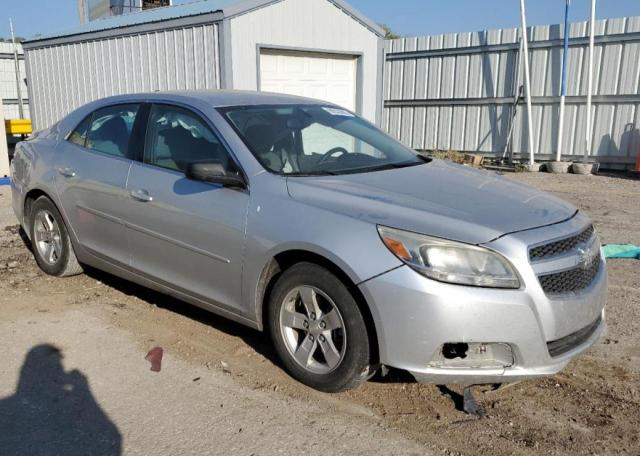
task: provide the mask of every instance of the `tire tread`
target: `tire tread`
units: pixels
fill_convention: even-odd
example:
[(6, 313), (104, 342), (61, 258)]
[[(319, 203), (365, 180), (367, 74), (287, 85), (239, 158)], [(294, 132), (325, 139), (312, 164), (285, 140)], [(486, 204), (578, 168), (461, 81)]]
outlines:
[[(302, 262), (294, 265), (284, 271), (274, 286), (269, 299), (269, 328), (274, 345), (285, 368), (294, 378), (315, 389), (326, 392), (335, 393), (355, 388), (368, 379), (371, 368), (370, 363), (369, 338), (364, 320), (355, 299), (345, 284), (331, 272), (325, 268), (314, 263)], [(290, 289), (300, 285), (312, 285), (321, 289), (330, 296), (339, 307), (346, 325), (352, 330), (347, 335), (347, 351), (343, 363), (347, 362), (351, 365), (341, 365), (336, 370), (326, 374), (322, 378), (318, 375), (306, 371), (295, 363), (280, 337), (279, 316), (280, 302)]]
[(31, 212), (30, 216), (31, 224), (31, 239), (34, 240), (34, 216), (39, 208), (45, 208), (51, 212), (57, 220), (64, 242), (64, 249), (66, 256), (63, 252), (63, 263), (54, 267), (47, 265), (43, 265), (39, 260), (37, 249), (34, 244), (33, 249), (34, 256), (39, 266), (46, 273), (58, 277), (69, 277), (82, 274), (83, 270), (82, 266), (78, 260), (76, 255), (65, 223), (59, 211), (51, 199), (46, 196), (41, 196), (35, 200), (31, 206)]

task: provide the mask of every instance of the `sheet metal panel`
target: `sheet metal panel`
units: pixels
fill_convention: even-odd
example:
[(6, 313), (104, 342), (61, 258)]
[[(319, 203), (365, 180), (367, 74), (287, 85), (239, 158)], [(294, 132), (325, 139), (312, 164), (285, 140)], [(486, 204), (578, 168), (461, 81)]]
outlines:
[(208, 24), (156, 32), (32, 49), (26, 51), (31, 73), (29, 89), (32, 100), (33, 123), (36, 129), (46, 128), (76, 108), (96, 99), (117, 94), (164, 90), (220, 88), (219, 69), (218, 24)]
[[(521, 83), (523, 75), (516, 73), (520, 30), (513, 28), (478, 32), (403, 38), (384, 42), (386, 51), (384, 97), (387, 102), (384, 125), (388, 132), (414, 148), (423, 150), (446, 149), (502, 154), (506, 143), (512, 111), (510, 104), (514, 96), (515, 78)], [(594, 154), (603, 162), (617, 165), (633, 163), (640, 146), (639, 114), (640, 94), (640, 16), (597, 21), (596, 28), (594, 94), (608, 97), (594, 100), (592, 141)], [(534, 110), (535, 154), (549, 159), (555, 152), (558, 130), (559, 93), (561, 72), (563, 25), (533, 26), (528, 31), (531, 41), (530, 59)], [(570, 97), (566, 109), (563, 148), (567, 155), (582, 156), (586, 147), (585, 112), (588, 60), (588, 22), (571, 23), (567, 90)], [(522, 101), (516, 112), (511, 148), (515, 154), (528, 154), (525, 107)]]
[[(17, 101), (18, 97), (17, 93), (15, 64), (13, 55), (14, 47), (12, 43), (6, 42), (0, 42), (0, 99), (4, 100), (6, 118), (19, 118), (18, 111), (19, 111)], [(22, 46), (18, 43), (17, 48), (19, 61), (18, 62), (20, 78), (21, 90), (25, 111), (25, 117), (28, 113), (28, 89), (24, 82), (26, 75), (26, 71), (23, 51)], [(14, 102), (16, 103), (14, 108)]]
[[(18, 104), (3, 104), (4, 117), (7, 119), (20, 119), (19, 112), (19, 108)], [(29, 105), (25, 103), (24, 108), (24, 113), (25, 119), (30, 119)]]

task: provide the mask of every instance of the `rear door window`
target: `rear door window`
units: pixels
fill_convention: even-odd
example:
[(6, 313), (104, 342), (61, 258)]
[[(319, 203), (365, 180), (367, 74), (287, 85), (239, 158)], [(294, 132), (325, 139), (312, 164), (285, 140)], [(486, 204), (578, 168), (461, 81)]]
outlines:
[(89, 149), (93, 150), (117, 157), (130, 158), (129, 149), (129, 145), (132, 131), (139, 108), (139, 104), (127, 104), (107, 107), (94, 112), (86, 136), (86, 142), (85, 146)]

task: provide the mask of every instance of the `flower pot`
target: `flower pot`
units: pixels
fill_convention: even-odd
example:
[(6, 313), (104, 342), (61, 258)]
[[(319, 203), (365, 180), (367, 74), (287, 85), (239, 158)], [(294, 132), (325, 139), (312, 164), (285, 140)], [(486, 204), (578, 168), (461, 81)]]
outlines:
[(584, 175), (595, 174), (599, 167), (598, 163), (593, 162), (591, 163), (573, 163), (571, 169), (574, 174)]
[(542, 164), (540, 163), (527, 164), (529, 163), (525, 164), (524, 165), (528, 172), (539, 172)]
[(557, 174), (563, 174), (568, 173), (570, 166), (571, 168), (572, 162), (558, 161), (552, 161), (548, 163), (547, 164), (547, 170), (552, 173)]

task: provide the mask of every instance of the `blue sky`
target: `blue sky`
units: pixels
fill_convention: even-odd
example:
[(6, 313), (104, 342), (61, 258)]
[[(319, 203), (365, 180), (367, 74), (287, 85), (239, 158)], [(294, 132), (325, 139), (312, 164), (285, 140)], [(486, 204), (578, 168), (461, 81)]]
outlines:
[[(388, 23), (396, 33), (410, 36), (511, 27), (519, 25), (519, 0), (347, 0), (354, 6), (377, 22)], [(38, 33), (47, 33), (71, 28), (78, 24), (77, 0), (0, 0), (2, 7), (0, 13), (0, 37), (9, 37), (8, 19), (12, 16), (17, 35), (30, 37)], [(564, 8), (564, 0), (527, 0), (528, 22), (533, 25), (557, 23), (562, 21)], [(640, 15), (640, 0), (598, 0), (598, 18), (605, 18), (635, 15)], [(571, 21), (587, 20), (589, 14), (590, 0), (572, 0)], [(185, 3), (190, 0), (175, 0), (174, 3)]]

